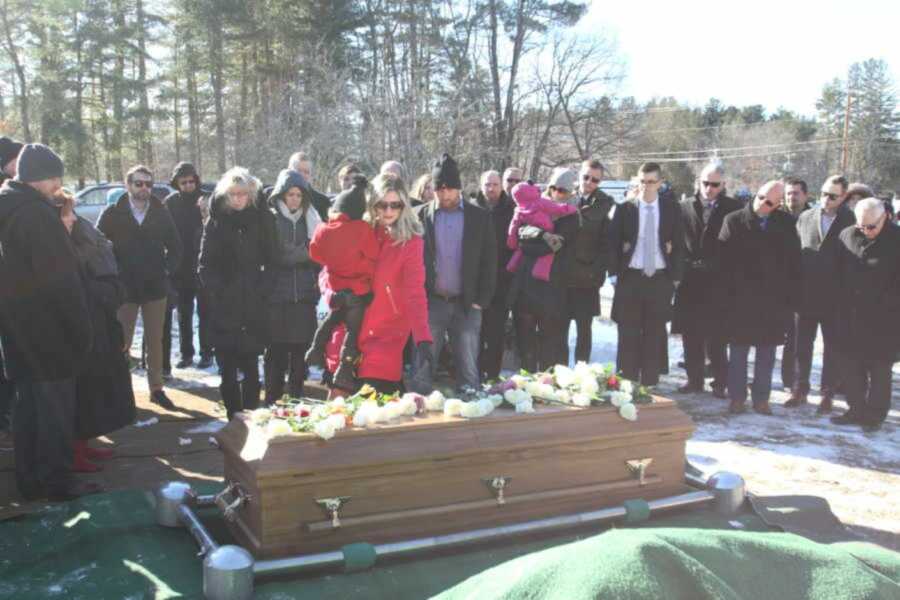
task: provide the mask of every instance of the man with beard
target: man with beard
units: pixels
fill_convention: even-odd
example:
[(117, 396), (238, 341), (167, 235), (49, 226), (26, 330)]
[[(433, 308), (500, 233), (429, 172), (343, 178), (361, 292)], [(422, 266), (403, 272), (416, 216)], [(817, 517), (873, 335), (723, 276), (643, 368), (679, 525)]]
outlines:
[(505, 344), (506, 326), (509, 314), (508, 300), (507, 296), (512, 275), (506, 268), (512, 254), (507, 244), (508, 231), (515, 207), (512, 200), (502, 187), (501, 176), (497, 171), (490, 170), (483, 173), (481, 177), (481, 186), (477, 198), (477, 204), (492, 214), (497, 247), (497, 280), (492, 302), (483, 309), (479, 361), (479, 368), (485, 382), (499, 378)]
[(163, 201), (176, 226), (183, 250), (182, 258), (176, 271), (170, 275), (177, 301), (175, 307), (168, 306), (164, 328), (164, 354), (167, 358), (171, 349), (172, 308), (177, 308), (180, 343), (180, 360), (176, 366), (181, 369), (192, 366), (195, 351), (193, 342), (194, 334), (193, 320), (195, 298), (198, 302), (200, 339), (200, 357), (199, 368), (208, 368), (212, 362), (212, 350), (209, 333), (209, 317), (207, 303), (201, 300), (198, 291), (197, 262), (199, 256), (203, 222), (199, 201), (202, 195), (199, 175), (192, 163), (180, 162), (173, 171), (170, 184), (176, 190)]
[(680, 209), (684, 226), (685, 262), (685, 277), (675, 296), (672, 333), (681, 333), (688, 381), (679, 391), (683, 393), (696, 393), (705, 391), (705, 372), (707, 354), (712, 364), (713, 394), (719, 398), (724, 398), (727, 379), (727, 364), (726, 343), (722, 332), (724, 324), (721, 318), (726, 291), (721, 270), (721, 245), (719, 235), (725, 216), (741, 207), (740, 203), (724, 194), (724, 167), (719, 163), (710, 163), (701, 171), (699, 188), (693, 197), (681, 201)]
[(516, 167), (509, 167), (504, 171), (502, 184), (504, 192), (506, 193), (507, 197), (512, 198), (512, 188), (523, 180), (523, 175), (522, 170)]

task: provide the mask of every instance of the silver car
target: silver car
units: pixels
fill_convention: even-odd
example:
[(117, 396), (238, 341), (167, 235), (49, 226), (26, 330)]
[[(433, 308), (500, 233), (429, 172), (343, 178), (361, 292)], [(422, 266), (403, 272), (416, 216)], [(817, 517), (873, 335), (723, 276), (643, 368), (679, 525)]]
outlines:
[[(88, 220), (96, 225), (100, 215), (107, 206), (107, 195), (112, 190), (125, 190), (124, 183), (104, 183), (88, 186), (75, 194), (75, 210), (78, 215)], [(156, 183), (153, 187), (153, 195), (162, 200), (175, 190), (164, 183)]]

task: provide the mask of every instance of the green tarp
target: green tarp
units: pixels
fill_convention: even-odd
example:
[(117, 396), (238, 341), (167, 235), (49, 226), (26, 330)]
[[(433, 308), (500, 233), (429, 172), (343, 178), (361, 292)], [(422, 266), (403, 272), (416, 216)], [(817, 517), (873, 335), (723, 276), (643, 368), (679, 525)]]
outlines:
[[(854, 544), (818, 545), (793, 535), (772, 532), (752, 513), (740, 516), (744, 531), (732, 531), (728, 521), (703, 509), (648, 520), (637, 528), (617, 529), (601, 534), (599, 527), (552, 538), (522, 540), (378, 566), (367, 572), (257, 582), (257, 599), (424, 599), (445, 591), (445, 598), (658, 598), (883, 598), (898, 600), (899, 555)], [(62, 598), (68, 600), (198, 598), (202, 597), (202, 568), (193, 539), (184, 529), (163, 529), (155, 523), (152, 503), (144, 492), (128, 491), (105, 494), (47, 508), (38, 513), (0, 523), (0, 598), (29, 599)], [(231, 543), (222, 521), (208, 510), (199, 513), (219, 543)], [(213, 486), (197, 491), (208, 494), (217, 488)]]

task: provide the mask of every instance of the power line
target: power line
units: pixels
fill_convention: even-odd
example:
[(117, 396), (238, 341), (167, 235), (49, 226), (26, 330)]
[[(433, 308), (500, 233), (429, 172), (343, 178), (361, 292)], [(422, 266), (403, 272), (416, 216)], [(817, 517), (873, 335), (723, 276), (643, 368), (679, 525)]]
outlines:
[[(833, 138), (822, 138), (814, 140), (758, 145), (738, 147), (712, 148), (709, 152), (725, 152), (752, 149), (767, 148), (778, 148), (792, 146), (808, 145), (828, 143), (841, 140), (840, 136)], [(682, 154), (695, 154), (699, 152), (703, 152), (703, 150), (686, 150), (682, 151), (665, 151), (638, 153), (635, 156), (658, 156)]]

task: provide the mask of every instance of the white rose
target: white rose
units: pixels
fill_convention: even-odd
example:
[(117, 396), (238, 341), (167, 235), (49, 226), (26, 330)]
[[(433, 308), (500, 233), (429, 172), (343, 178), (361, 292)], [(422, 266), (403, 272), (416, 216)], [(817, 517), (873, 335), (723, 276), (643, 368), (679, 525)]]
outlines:
[(481, 416), (481, 408), (478, 402), (464, 402), (461, 407), (460, 412), (460, 416), (467, 418), (476, 418)]
[(555, 392), (555, 397), (557, 401), (568, 404), (572, 404), (572, 394), (566, 390), (560, 389)]
[(485, 416), (491, 413), (495, 408), (495, 403), (489, 398), (484, 398), (478, 401), (479, 407), (480, 405), (481, 416)]
[(575, 372), (567, 366), (561, 365), (557, 365), (554, 369), (554, 375), (556, 383), (559, 387), (566, 388), (575, 384)]
[(630, 421), (637, 421), (637, 407), (631, 402), (624, 404), (619, 408), (619, 413), (621, 417)]
[(494, 394), (487, 397), (491, 402), (494, 408), (498, 407), (502, 404), (504, 400), (504, 396), (498, 394)]
[(366, 427), (369, 423), (369, 411), (360, 409), (353, 415), (353, 427)]
[(591, 396), (596, 395), (599, 391), (599, 385), (595, 377), (592, 374), (589, 378), (585, 378), (581, 381), (580, 390), (582, 393)]
[(444, 409), (445, 397), (440, 391), (434, 390), (425, 400), (425, 408), (429, 411), (440, 411)]
[(514, 389), (510, 389), (505, 391), (503, 395), (504, 400), (511, 404), (516, 404), (516, 399), (518, 395), (519, 390)]
[(346, 406), (346, 403), (343, 397), (338, 397), (333, 400), (330, 403), (332, 407), (341, 408)]
[(574, 370), (575, 375), (580, 378), (596, 377), (595, 373), (589, 364), (585, 362), (581, 361), (576, 363)]
[(620, 391), (613, 391), (609, 393), (610, 401), (612, 405), (616, 407), (620, 407), (630, 402), (631, 398), (630, 394)]
[(541, 388), (541, 384), (536, 381), (530, 381), (524, 384), (523, 390), (528, 393), (532, 396), (540, 396), (539, 392)]
[(325, 405), (316, 405), (312, 410), (310, 415), (311, 419), (316, 420), (321, 420), (325, 418), (330, 415), (331, 411), (329, 406)]
[(323, 420), (315, 424), (314, 429), (315, 434), (322, 439), (327, 440), (331, 439), (335, 434), (335, 429), (332, 423), (327, 420)]
[(403, 408), (403, 415), (410, 416), (415, 415), (418, 409), (417, 405), (414, 398), (410, 398), (404, 397), (400, 402)]
[(271, 418), (271, 411), (267, 408), (258, 408), (251, 412), (251, 422), (256, 425), (262, 425)]
[(522, 389), (529, 381), (529, 379), (521, 375), (517, 374), (510, 377), (510, 381), (514, 383), (518, 389)]
[(601, 364), (597, 363), (591, 363), (589, 366), (590, 369), (595, 376), (596, 377), (605, 376), (606, 374), (605, 368)]
[(325, 420), (330, 423), (336, 431), (344, 429), (346, 426), (346, 417), (342, 414), (334, 414), (329, 417)]
[(460, 416), (463, 404), (462, 400), (454, 398), (452, 399), (448, 399), (444, 404), (443, 410), (445, 418), (446, 417)]
[(515, 405), (515, 413), (535, 413), (532, 402), (529, 400), (520, 402)]
[(576, 393), (572, 395), (571, 401), (575, 405), (581, 407), (587, 407), (591, 405), (591, 399), (588, 395), (581, 393)]
[(278, 419), (273, 419), (268, 422), (266, 429), (266, 433), (269, 438), (274, 438), (292, 433), (292, 429), (286, 420)]
[(390, 402), (385, 405), (389, 416), (389, 420), (399, 419), (398, 418), (404, 415), (405, 411), (405, 406), (399, 401), (394, 402)]
[(549, 384), (539, 384), (538, 391), (537, 393), (533, 395), (543, 398), (552, 399), (555, 397), (555, 390), (553, 386)]
[(619, 379), (619, 391), (623, 392), (629, 395), (633, 395), (634, 391), (634, 387), (633, 383), (629, 380)]

